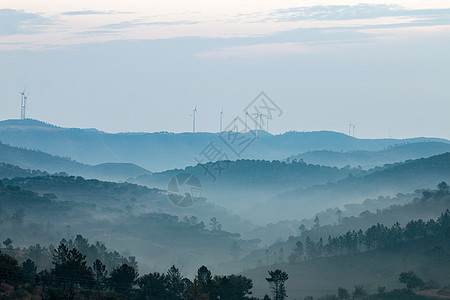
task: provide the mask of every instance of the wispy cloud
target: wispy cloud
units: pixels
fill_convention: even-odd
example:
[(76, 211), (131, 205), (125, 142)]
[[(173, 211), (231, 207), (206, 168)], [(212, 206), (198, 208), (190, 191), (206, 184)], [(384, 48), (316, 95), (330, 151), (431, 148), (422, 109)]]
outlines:
[(415, 10), (405, 9), (397, 5), (375, 4), (360, 4), (356, 5), (335, 5), (321, 6), (297, 7), (286, 9), (280, 9), (274, 11), (260, 21), (269, 21), (288, 22), (306, 20), (333, 20), (337, 21), (342, 20), (372, 19), (386, 17), (417, 17), (441, 19), (443, 17), (450, 17), (450, 9), (413, 9)]
[(30, 34), (42, 31), (42, 25), (49, 25), (54, 23), (51, 20), (42, 16), (38, 14), (31, 13), (27, 13), (21, 10), (5, 9), (0, 9), (0, 35), (26, 34)]
[(194, 21), (178, 21), (156, 22), (149, 22), (138, 20), (134, 20), (136, 21), (125, 21), (117, 23), (113, 23), (105, 25), (98, 27), (100, 29), (121, 29), (137, 27), (146, 26), (164, 26), (185, 25), (190, 25), (197, 24), (200, 22)]
[(107, 11), (89, 10), (81, 10), (79, 11), (67, 11), (62, 13), (62, 15), (73, 16), (93, 15), (103, 15), (122, 14), (127, 14), (131, 12), (125, 12), (111, 11)]

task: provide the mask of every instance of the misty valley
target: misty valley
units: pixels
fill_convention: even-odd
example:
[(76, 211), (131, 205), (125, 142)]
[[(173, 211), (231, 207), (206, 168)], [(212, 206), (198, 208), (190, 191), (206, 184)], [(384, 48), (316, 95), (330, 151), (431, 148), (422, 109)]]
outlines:
[[(0, 298), (6, 299), (249, 299), (450, 299), (450, 141), (443, 139), (361, 139), (335, 132), (291, 132), (275, 135), (261, 130), (255, 140), (238, 159), (196, 160), (208, 144), (220, 141), (221, 133), (130, 133), (112, 134), (94, 130), (64, 128), (31, 119), (0, 121)], [(242, 133), (246, 137), (255, 136), (253, 131)]]

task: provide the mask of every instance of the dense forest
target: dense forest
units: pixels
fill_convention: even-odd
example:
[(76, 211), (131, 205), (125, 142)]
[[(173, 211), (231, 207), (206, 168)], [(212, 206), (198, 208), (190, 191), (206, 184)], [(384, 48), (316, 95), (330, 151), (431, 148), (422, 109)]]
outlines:
[[(260, 295), (262, 290), (254, 289), (253, 280), (244, 275), (212, 276), (211, 272), (205, 265), (199, 268), (193, 280), (186, 278), (175, 265), (171, 266), (166, 273), (154, 272), (139, 276), (138, 267), (134, 257), (124, 258), (116, 252), (109, 252), (102, 243), (90, 245), (88, 240), (79, 235), (73, 240), (62, 240), (58, 247), (43, 248), (38, 245), (22, 249), (14, 248), (11, 239), (7, 238), (3, 243), (5, 247), (0, 254), (0, 295), (9, 298), (18, 298), (37, 297), (55, 299), (183, 299), (230, 299), (262, 299), (253, 297), (253, 292)], [(440, 241), (445, 247), (435, 247), (426, 255), (438, 258), (442, 270), (448, 271), (448, 260), (450, 232), (450, 211), (446, 209), (437, 220), (423, 221), (411, 221), (403, 228), (396, 224), (390, 228), (380, 224), (371, 227), (366, 232), (354, 231), (332, 239), (325, 244), (320, 240), (316, 243), (307, 238), (305, 245), (299, 242), (288, 258), (291, 264), (298, 264), (306, 259), (313, 261), (322, 256), (331, 257), (337, 255), (348, 256), (361, 251), (372, 252), (376, 249), (388, 248), (399, 250), (402, 244), (416, 243), (432, 245), (434, 240)], [(361, 285), (355, 285), (353, 292), (338, 286), (337, 293), (315, 298), (323, 299), (434, 299), (425, 292), (430, 291), (436, 295), (448, 295), (448, 287), (441, 288), (439, 282), (433, 280), (423, 281), (415, 272), (406, 270), (398, 274), (398, 280), (406, 288), (389, 291), (384, 287), (379, 286), (376, 293), (372, 294)], [(263, 299), (273, 299), (281, 300), (289, 297), (286, 283), (289, 279), (289, 274), (279, 269), (268, 271), (266, 294)], [(304, 299), (314, 299), (311, 295)], [(272, 266), (279, 265), (281, 261)]]

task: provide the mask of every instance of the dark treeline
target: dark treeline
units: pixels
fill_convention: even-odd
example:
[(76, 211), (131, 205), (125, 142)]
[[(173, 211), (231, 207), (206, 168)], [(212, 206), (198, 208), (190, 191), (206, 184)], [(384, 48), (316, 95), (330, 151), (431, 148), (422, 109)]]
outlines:
[(79, 244), (80, 240), (70, 243), (61, 243), (57, 249), (53, 249), (52, 260), (53, 267), (38, 272), (35, 262), (30, 259), (25, 260), (20, 267), (16, 258), (0, 252), (0, 287), (3, 283), (14, 285), (14, 292), (9, 294), (9, 298), (25, 298), (29, 295), (39, 296), (45, 299), (118, 299), (163, 299), (167, 300), (226, 299), (255, 299), (250, 297), (253, 284), (251, 280), (241, 275), (217, 276), (212, 276), (211, 272), (204, 266), (199, 268), (193, 281), (181, 275), (180, 270), (173, 266), (165, 273), (153, 272), (139, 277), (135, 261), (124, 263), (109, 271), (103, 261), (96, 259), (90, 264), (87, 257), (75, 248), (70, 249), (71, 245)]
[(393, 247), (399, 243), (423, 239), (434, 238), (444, 240), (450, 239), (450, 212), (448, 209), (436, 220), (430, 220), (426, 222), (420, 219), (416, 221), (410, 221), (403, 229), (398, 222), (390, 227), (380, 224), (375, 225), (369, 228), (365, 232), (361, 230), (348, 231), (346, 234), (336, 237), (329, 236), (327, 242), (324, 242), (322, 238), (315, 242), (307, 237), (305, 243), (298, 241), (295, 248), (288, 258), (290, 262), (297, 262), (306, 259), (312, 259), (323, 256), (334, 256), (365, 251), (370, 251), (379, 248)]
[[(124, 257), (116, 251), (109, 251), (105, 244), (97, 241), (95, 244), (90, 244), (88, 240), (81, 235), (77, 235), (73, 240), (62, 239), (60, 244), (66, 245), (68, 249), (75, 249), (84, 255), (89, 266), (92, 265), (96, 260), (100, 260), (105, 266), (107, 271), (111, 271), (118, 266), (125, 263), (137, 269), (137, 263), (134, 256)], [(55, 248), (53, 245), (46, 247), (39, 244), (33, 245), (29, 247), (25, 247), (21, 249), (17, 248), (13, 248), (14, 242), (12, 239), (8, 238), (2, 243), (6, 246), (3, 250), (4, 253), (14, 256), (20, 261), (32, 260), (35, 264), (38, 270), (50, 269), (52, 266), (52, 261)]]

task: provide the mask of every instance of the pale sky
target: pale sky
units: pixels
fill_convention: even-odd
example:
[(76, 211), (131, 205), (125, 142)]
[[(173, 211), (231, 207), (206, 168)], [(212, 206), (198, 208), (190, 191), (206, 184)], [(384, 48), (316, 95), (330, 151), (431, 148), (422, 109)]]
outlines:
[(27, 116), (65, 127), (97, 128), (109, 132), (138, 131), (166, 131), (183, 132), (192, 130), (192, 108), (198, 105), (197, 131), (219, 131), (219, 110), (224, 109), (224, 127), (237, 116), (243, 116), (242, 110), (261, 91), (265, 91), (280, 107), (285, 114), (271, 122), (270, 132), (326, 130), (348, 132), (348, 122), (356, 123), (355, 136), (368, 138), (428, 136), (450, 138), (450, 53), (450, 0), (354, 1), (329, 0), (319, 1), (233, 1), (103, 1), (70, 1), (2, 0), (0, 6), (0, 120), (20, 117), (20, 101), (18, 91), (26, 87), (30, 94)]

